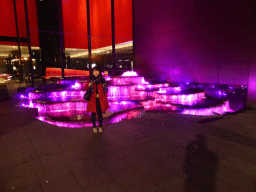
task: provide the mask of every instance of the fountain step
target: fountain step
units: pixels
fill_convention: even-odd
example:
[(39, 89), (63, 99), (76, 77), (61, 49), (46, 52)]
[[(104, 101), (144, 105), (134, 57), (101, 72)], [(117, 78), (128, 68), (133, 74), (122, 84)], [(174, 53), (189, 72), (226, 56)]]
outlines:
[[(188, 101), (184, 101), (180, 103), (170, 102), (163, 102), (159, 101), (156, 103), (166, 104), (170, 104), (177, 107), (181, 109), (196, 109), (212, 107), (217, 106), (223, 104), (224, 104), (225, 101), (227, 101), (227, 99), (222, 99), (211, 97), (207, 97), (202, 99), (201, 99), (194, 102), (195, 103)], [(192, 105), (189, 105), (190, 104)]]

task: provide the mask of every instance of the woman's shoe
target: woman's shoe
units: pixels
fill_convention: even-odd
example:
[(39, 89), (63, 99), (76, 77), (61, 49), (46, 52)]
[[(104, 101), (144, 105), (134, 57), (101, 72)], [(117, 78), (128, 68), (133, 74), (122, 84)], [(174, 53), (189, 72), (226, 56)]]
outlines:
[(102, 127), (99, 127), (99, 133), (102, 133)]
[(93, 132), (96, 133), (97, 133), (97, 128), (93, 128)]

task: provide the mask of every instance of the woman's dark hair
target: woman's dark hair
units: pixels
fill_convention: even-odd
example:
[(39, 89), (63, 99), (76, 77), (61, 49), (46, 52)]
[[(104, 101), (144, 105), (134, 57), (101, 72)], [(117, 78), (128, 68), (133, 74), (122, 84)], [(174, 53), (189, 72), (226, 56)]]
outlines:
[(95, 66), (97, 67), (92, 68), (90, 76), (90, 79), (94, 78), (93, 71), (99, 71), (99, 76), (98, 77), (102, 78), (102, 76), (103, 78), (102, 73), (99, 67)]
[(96, 66), (97, 67), (92, 68), (92, 71), (91, 71), (93, 74), (93, 71), (99, 71), (101, 74), (101, 72), (100, 68)]

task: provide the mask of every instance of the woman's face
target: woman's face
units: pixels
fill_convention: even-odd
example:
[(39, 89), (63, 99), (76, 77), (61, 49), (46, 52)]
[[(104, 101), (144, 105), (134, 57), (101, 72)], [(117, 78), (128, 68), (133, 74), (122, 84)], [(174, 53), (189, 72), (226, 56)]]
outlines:
[(100, 72), (98, 70), (94, 70), (93, 73), (93, 74), (96, 78), (98, 76)]

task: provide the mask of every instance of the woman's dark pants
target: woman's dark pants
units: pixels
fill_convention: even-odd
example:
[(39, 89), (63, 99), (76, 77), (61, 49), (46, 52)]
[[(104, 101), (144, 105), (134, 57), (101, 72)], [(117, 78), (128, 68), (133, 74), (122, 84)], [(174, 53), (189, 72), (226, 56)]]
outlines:
[[(103, 120), (102, 116), (102, 112), (101, 110), (99, 98), (96, 98), (96, 107), (98, 118), (99, 123), (99, 127), (102, 127), (102, 120)], [(93, 124), (93, 127), (96, 127), (96, 113), (91, 113), (91, 120)]]

